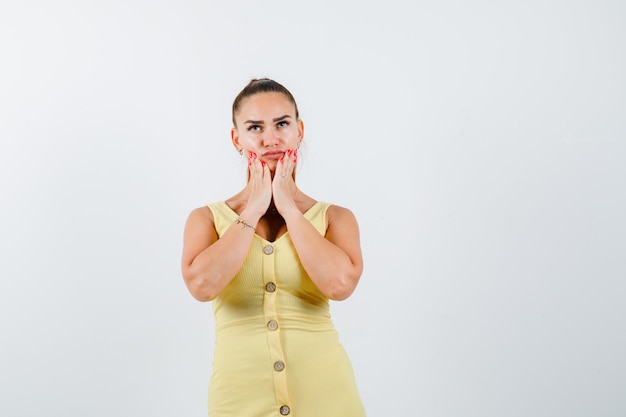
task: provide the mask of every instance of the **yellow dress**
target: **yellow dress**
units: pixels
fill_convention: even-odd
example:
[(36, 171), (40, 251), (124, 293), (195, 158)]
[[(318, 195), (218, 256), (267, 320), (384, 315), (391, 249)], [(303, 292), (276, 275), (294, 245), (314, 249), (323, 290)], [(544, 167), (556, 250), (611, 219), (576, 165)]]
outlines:
[[(212, 373), (209, 390), (209, 417), (278, 417), (288, 415), (292, 417), (364, 417), (365, 413), (357, 388), (351, 363), (339, 340), (329, 314), (329, 301), (310, 279), (300, 263), (287, 231), (273, 243), (255, 235), (245, 262), (233, 280), (213, 302), (216, 332)], [(237, 214), (222, 201), (207, 205), (213, 214), (218, 237), (234, 224)], [(321, 234), (325, 234), (328, 203), (316, 202), (304, 215)]]

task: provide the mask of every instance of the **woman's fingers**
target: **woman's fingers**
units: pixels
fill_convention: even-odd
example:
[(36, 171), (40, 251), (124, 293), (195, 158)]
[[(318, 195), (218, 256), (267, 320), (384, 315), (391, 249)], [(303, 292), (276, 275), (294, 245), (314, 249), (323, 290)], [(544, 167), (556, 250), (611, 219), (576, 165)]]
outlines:
[(272, 195), (270, 174), (267, 165), (264, 161), (260, 161), (256, 153), (249, 151), (248, 156), (248, 162), (249, 176), (247, 186), (249, 190), (248, 206), (250, 206), (262, 214), (266, 211), (270, 204)]
[(291, 179), (297, 163), (297, 149), (294, 150), (288, 149), (283, 156), (279, 161), (277, 165), (276, 172), (276, 176), (283, 179), (287, 178)]
[(296, 190), (293, 175), (297, 161), (297, 152), (294, 150), (287, 150), (284, 155), (278, 163), (272, 184), (272, 193), (275, 205), (277, 209), (283, 216), (290, 210), (295, 209), (295, 203), (293, 199), (293, 194)]

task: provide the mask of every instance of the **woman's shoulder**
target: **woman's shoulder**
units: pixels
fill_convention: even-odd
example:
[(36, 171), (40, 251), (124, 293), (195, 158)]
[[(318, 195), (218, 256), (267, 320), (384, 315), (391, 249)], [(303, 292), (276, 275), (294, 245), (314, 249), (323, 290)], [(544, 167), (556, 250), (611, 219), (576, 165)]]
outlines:
[(346, 207), (333, 203), (330, 202), (324, 203), (328, 205), (327, 211), (328, 209), (329, 214), (344, 215), (349, 214), (353, 214), (352, 210)]
[(356, 238), (358, 241), (359, 231), (359, 226), (356, 217), (350, 209), (336, 204), (331, 204), (327, 207), (326, 214), (326, 230), (325, 237), (333, 242), (349, 242)]
[(333, 222), (352, 221), (356, 220), (355, 214), (349, 208), (332, 203), (325, 202), (323, 203), (327, 205), (326, 210), (326, 214), (327, 222), (330, 226)]
[(230, 199), (222, 200), (217, 200), (209, 202), (202, 206), (192, 209), (190, 216), (202, 218), (213, 218), (218, 211), (228, 211), (233, 210), (233, 206), (237, 206), (239, 204), (238, 200), (231, 197)]
[(207, 205), (202, 206), (192, 209), (188, 216), (188, 222), (201, 223), (214, 223), (213, 213), (210, 208), (210, 204), (205, 204)]

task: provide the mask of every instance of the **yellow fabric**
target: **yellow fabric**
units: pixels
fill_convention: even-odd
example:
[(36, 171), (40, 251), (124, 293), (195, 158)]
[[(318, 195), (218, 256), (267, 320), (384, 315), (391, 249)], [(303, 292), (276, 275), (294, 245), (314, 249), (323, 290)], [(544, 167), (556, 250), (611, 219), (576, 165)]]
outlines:
[[(274, 242), (269, 242), (256, 235), (244, 264), (234, 279), (213, 302), (216, 332), (212, 374), (209, 391), (209, 417), (279, 417), (283, 415), (294, 417), (361, 417), (365, 414), (357, 389), (351, 364), (342, 346), (330, 317), (328, 300), (308, 277), (300, 262), (287, 232)], [(222, 201), (207, 205), (213, 214), (218, 235), (222, 235), (232, 226), (238, 215)], [(328, 203), (318, 202), (306, 212), (305, 216), (321, 234), (325, 234)], [(272, 292), (265, 286), (273, 282), (277, 288)]]

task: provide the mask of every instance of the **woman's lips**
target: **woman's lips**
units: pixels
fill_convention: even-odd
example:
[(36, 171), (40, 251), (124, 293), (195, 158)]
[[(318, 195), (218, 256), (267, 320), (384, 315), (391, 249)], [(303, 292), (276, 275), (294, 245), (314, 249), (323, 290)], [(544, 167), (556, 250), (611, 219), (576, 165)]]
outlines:
[(263, 158), (268, 159), (273, 159), (277, 160), (282, 158), (285, 152), (281, 151), (269, 151), (262, 154)]

